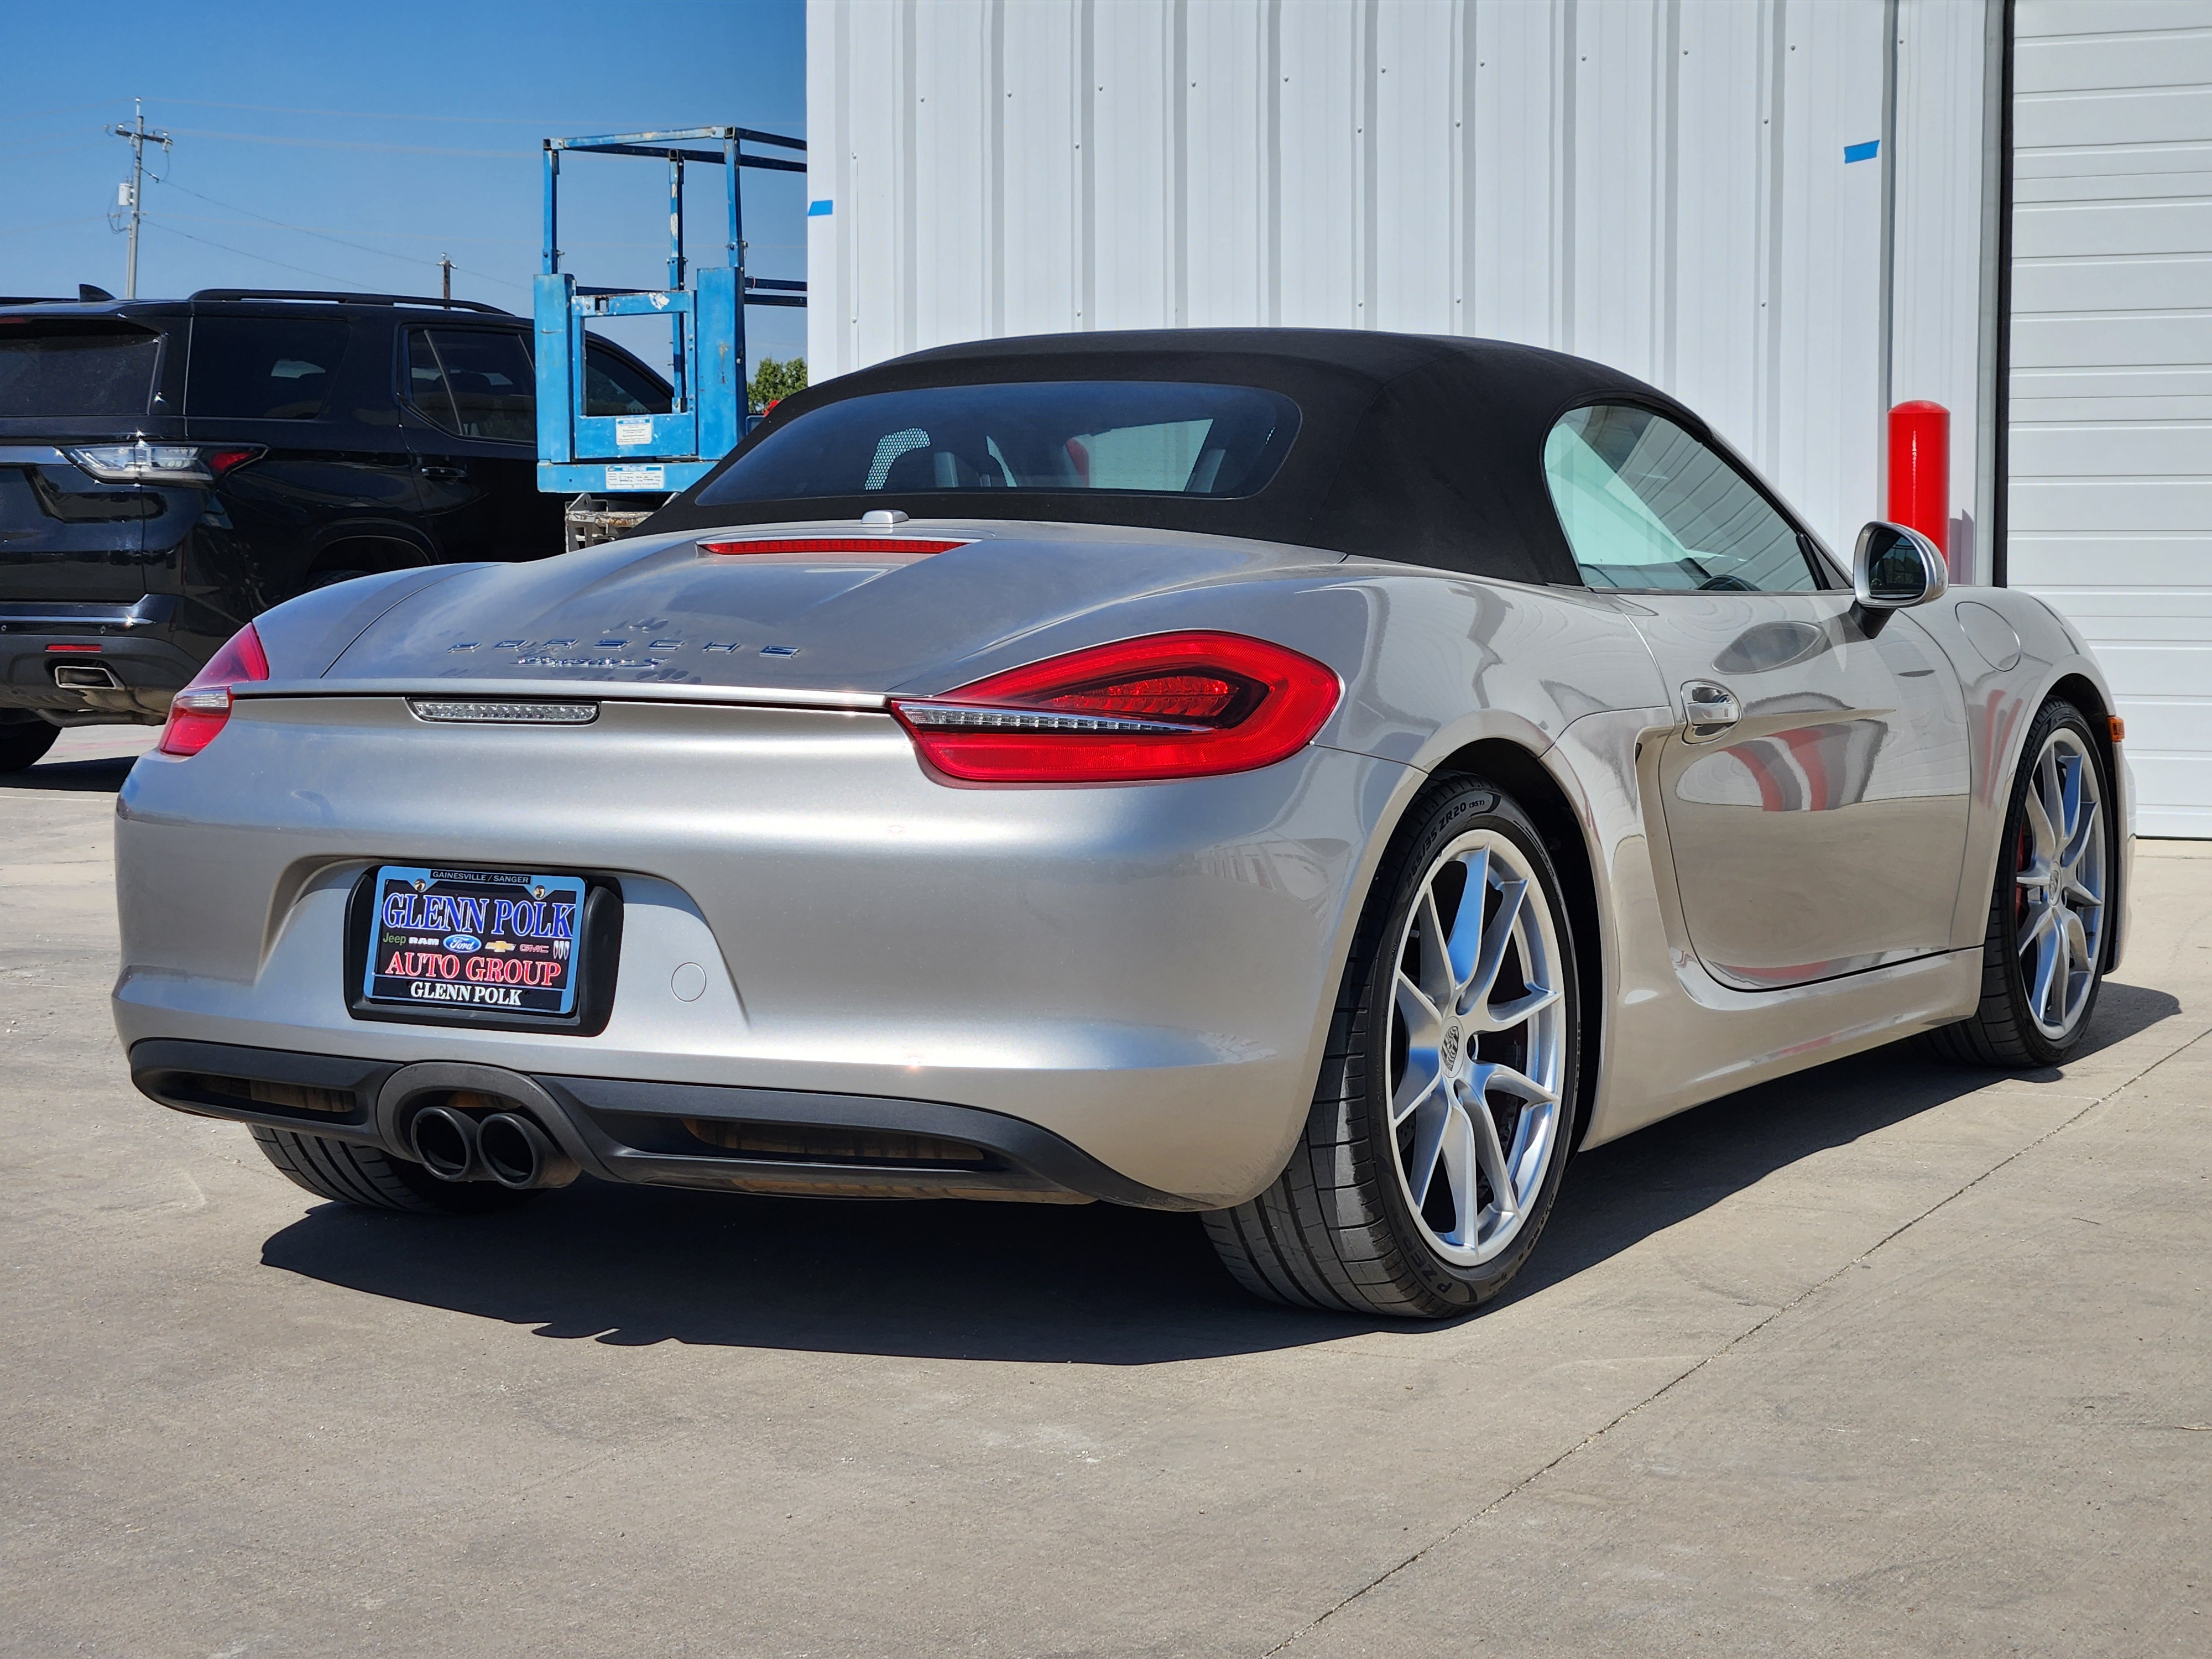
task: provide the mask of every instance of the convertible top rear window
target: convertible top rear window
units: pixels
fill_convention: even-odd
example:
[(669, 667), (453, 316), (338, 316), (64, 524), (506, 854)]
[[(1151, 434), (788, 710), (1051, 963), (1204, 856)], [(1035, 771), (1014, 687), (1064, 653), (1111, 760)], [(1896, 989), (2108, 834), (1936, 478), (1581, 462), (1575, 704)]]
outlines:
[(1121, 492), (1235, 499), (1263, 489), (1280, 465), (1298, 424), (1297, 406), (1284, 395), (1255, 388), (1194, 382), (1042, 380), (930, 387), (857, 397), (817, 407), (767, 433), (698, 494), (700, 505), (952, 491)]
[(1038, 336), (939, 347), (834, 374), (783, 400), (742, 446), (641, 526), (641, 534), (859, 520), (878, 508), (928, 521), (995, 520), (1121, 526), (1288, 544), (1520, 582), (1585, 585), (1547, 487), (1544, 444), (1565, 410), (1617, 402), (1667, 412), (1685, 432), (1703, 440), (1703, 424), (1663, 394), (1605, 366), (1511, 343), (1361, 331), (1194, 328)]

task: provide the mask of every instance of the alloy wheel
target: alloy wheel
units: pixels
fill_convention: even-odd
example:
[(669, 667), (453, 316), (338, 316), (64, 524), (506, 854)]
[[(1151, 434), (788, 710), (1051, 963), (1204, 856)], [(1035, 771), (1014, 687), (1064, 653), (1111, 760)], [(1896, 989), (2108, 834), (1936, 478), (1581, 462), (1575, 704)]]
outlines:
[(1419, 888), (1399, 942), (1390, 1012), (1389, 1117), (1399, 1182), (1415, 1222), (1439, 1257), (1462, 1267), (1490, 1261), (1510, 1245), (1537, 1200), (1560, 1139), (1568, 1032), (1556, 919), (1527, 854), (1506, 836), (1486, 829), (1462, 835), (1440, 851)]
[(2014, 946), (2030, 1017), (2045, 1038), (2065, 1039), (2078, 1023), (2098, 981), (2109, 877), (2106, 824), (2099, 773), (2081, 732), (2062, 725), (2050, 732), (2027, 780), (2015, 855)]

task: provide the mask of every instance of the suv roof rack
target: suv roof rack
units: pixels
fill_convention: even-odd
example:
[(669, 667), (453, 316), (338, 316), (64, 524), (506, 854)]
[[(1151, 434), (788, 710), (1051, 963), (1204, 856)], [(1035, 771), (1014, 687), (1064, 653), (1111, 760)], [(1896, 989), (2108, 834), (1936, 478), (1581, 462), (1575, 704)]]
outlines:
[(187, 297), (190, 303), (250, 301), (298, 301), (394, 306), (415, 306), (447, 309), (460, 309), (502, 316), (514, 315), (501, 307), (478, 301), (389, 294), (338, 291), (270, 290), (237, 289), (208, 289), (196, 291)]

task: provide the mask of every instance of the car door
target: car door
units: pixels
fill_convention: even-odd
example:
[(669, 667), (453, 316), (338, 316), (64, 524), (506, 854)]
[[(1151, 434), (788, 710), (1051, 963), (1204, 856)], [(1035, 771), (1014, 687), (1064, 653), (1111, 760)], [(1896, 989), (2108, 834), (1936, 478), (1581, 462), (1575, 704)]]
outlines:
[(1970, 774), (1961, 689), (1947, 658), (1907, 615), (1865, 626), (1803, 533), (1732, 460), (1663, 416), (1626, 404), (1601, 404), (1571, 411), (1549, 434), (1544, 462), (1555, 504), (1585, 582), (1631, 598), (1638, 626), (1676, 698), (1682, 721), (1656, 759), (1659, 793), (1685, 927), (1699, 960), (1723, 981), (1753, 989), (1805, 982), (1947, 949), (1963, 856)]
[(184, 407), (188, 436), (203, 445), (243, 448), (250, 459), (220, 475), (211, 495), (173, 489), (170, 514), (186, 515), (169, 533), (172, 542), (185, 535), (185, 589), (228, 617), (231, 627), (344, 570), (376, 568), (362, 550), (388, 547), (391, 563), (420, 556), (410, 530), (420, 506), (414, 461), (399, 436), (387, 386), (390, 330), (382, 321), (296, 306), (242, 307), (234, 302), (210, 302), (195, 315)]
[(511, 329), (442, 324), (408, 327), (403, 351), (410, 447), (416, 457), (426, 524), (445, 560), (524, 560), (562, 551), (562, 501), (536, 489), (535, 377), (523, 333)]

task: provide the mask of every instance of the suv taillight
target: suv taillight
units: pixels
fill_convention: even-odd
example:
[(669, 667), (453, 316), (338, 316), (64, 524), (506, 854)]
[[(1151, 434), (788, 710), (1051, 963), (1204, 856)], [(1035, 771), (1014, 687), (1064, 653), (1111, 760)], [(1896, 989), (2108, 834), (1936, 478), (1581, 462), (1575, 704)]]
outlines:
[(1256, 769), (1285, 758), (1309, 743), (1337, 705), (1341, 683), (1328, 666), (1285, 647), (1243, 635), (1193, 631), (1152, 635), (1080, 650), (990, 677), (933, 698), (892, 698), (891, 707), (929, 765), (945, 776), (964, 781), (1024, 784), (1151, 781), (1210, 775)]
[(156, 443), (142, 440), (131, 443), (70, 447), (65, 453), (78, 467), (96, 479), (110, 483), (209, 483), (264, 452), (258, 447), (222, 446)]
[(216, 654), (195, 678), (173, 697), (158, 748), (162, 752), (178, 756), (193, 756), (205, 748), (227, 724), (233, 702), (232, 687), (237, 684), (266, 680), (270, 677), (266, 655), (254, 628), (250, 623), (235, 634)]

